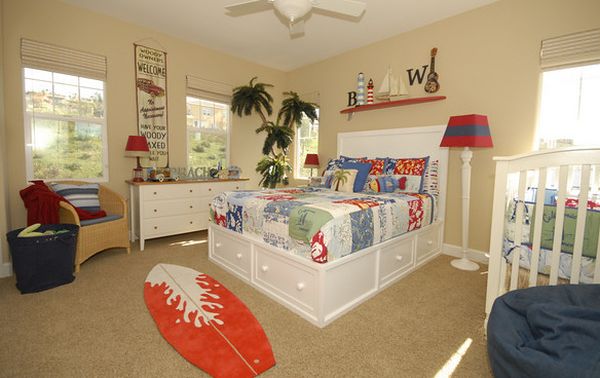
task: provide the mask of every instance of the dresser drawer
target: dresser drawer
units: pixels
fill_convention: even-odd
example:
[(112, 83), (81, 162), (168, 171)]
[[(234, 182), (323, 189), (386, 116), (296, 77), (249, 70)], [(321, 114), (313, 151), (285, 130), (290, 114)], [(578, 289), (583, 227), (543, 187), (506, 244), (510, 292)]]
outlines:
[(210, 189), (210, 193), (214, 193), (215, 195), (222, 192), (227, 191), (231, 191), (244, 189), (245, 185), (245, 182), (241, 181), (237, 182), (218, 182), (210, 183), (206, 184), (207, 189)]
[(203, 213), (199, 213), (173, 216), (154, 218), (150, 218), (142, 220), (145, 235), (149, 237), (154, 237), (189, 232), (201, 230), (202, 219), (207, 217), (207, 212)]
[(407, 239), (391, 243), (381, 248), (379, 265), (380, 273), (380, 285), (382, 286), (398, 277), (404, 272), (410, 269), (414, 264), (414, 255), (413, 250), (414, 238), (409, 238)]
[(296, 264), (290, 261), (279, 258), (274, 254), (257, 246), (256, 248), (254, 270), (255, 284), (281, 297), (286, 301), (291, 303), (308, 311), (313, 311), (316, 305), (316, 286), (317, 278), (316, 273), (307, 269), (300, 264)]
[(154, 185), (142, 186), (143, 194), (143, 198), (144, 202), (148, 201), (168, 199), (187, 198), (191, 198), (197, 196), (201, 193), (201, 185), (193, 184), (158, 184)]
[(213, 240), (210, 241), (213, 247), (212, 252), (212, 257), (228, 267), (234, 271), (243, 278), (250, 281), (251, 265), (251, 248), (248, 242), (238, 240), (234, 237), (218, 231), (213, 231)]
[(424, 259), (428, 257), (440, 249), (441, 237), (441, 228), (439, 224), (434, 224), (430, 226), (429, 225), (429, 229), (417, 235), (417, 246), (416, 250), (417, 254), (417, 263)]
[(206, 211), (208, 207), (206, 201), (199, 198), (187, 198), (183, 199), (163, 200), (147, 201), (143, 209), (143, 218), (154, 218), (159, 217), (181, 215), (198, 213), (200, 211)]

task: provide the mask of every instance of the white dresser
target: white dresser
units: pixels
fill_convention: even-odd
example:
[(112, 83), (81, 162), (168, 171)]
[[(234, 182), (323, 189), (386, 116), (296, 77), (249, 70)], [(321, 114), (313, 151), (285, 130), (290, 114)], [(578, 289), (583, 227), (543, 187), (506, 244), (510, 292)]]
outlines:
[(162, 182), (137, 182), (127, 181), (130, 188), (130, 240), (135, 241), (136, 236), (140, 241), (140, 251), (144, 250), (145, 240), (165, 236), (208, 229), (209, 205), (212, 198), (221, 192), (244, 189), (248, 179), (231, 180), (218, 180)]

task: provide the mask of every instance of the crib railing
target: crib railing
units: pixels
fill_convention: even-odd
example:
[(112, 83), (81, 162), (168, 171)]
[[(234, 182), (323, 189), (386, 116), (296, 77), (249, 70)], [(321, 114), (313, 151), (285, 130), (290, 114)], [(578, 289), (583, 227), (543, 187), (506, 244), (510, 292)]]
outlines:
[[(534, 227), (529, 228), (531, 255), (527, 283), (529, 287), (538, 285), (538, 269), (542, 240), (542, 231), (547, 194), (547, 188), (551, 187), (555, 198), (556, 205), (548, 284), (555, 285), (559, 283), (559, 271), (561, 252), (563, 245), (563, 230), (567, 200), (572, 208), (576, 202), (576, 222), (570, 272), (570, 283), (578, 284), (580, 280), (582, 255), (588, 206), (597, 203), (600, 191), (600, 146), (595, 147), (575, 147), (536, 152), (508, 157), (496, 157), (496, 170), (490, 242), (490, 250), (486, 304), (486, 315), (490, 312), (494, 300), (508, 290), (513, 290), (518, 287), (521, 256), (524, 252), (523, 245), (524, 230), (523, 223), (533, 221)], [(503, 250), (507, 212), (511, 204), (516, 207), (514, 214), (514, 247), (509, 264), (503, 256)], [(526, 213), (526, 195), (532, 193), (532, 188), (536, 188), (534, 198), (528, 198), (530, 204), (535, 206), (535, 214), (530, 220), (531, 214)], [(600, 283), (600, 262), (594, 265), (593, 282)], [(600, 241), (595, 254), (600, 257)], [(505, 281), (510, 266), (509, 282)]]

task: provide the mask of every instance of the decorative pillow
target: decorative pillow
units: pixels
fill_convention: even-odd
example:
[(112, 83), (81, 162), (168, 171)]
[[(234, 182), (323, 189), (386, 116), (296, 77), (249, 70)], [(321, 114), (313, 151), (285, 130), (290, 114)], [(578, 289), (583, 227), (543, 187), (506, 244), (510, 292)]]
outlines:
[[(407, 158), (393, 159), (395, 162), (392, 174), (395, 177), (399, 180), (399, 188), (395, 191), (400, 192), (405, 192), (418, 193), (422, 192), (424, 177), (429, 160), (429, 156), (421, 158)], [(401, 178), (406, 177), (406, 180)]]
[(354, 190), (354, 183), (359, 170), (353, 169), (339, 169), (333, 174), (333, 178), (331, 183), (331, 187), (336, 191), (344, 192), (348, 192), (352, 193)]
[(385, 169), (387, 161), (387, 158), (377, 158), (375, 159), (362, 159), (361, 162), (368, 163), (372, 164), (371, 165), (371, 169), (369, 173), (369, 175), (380, 175), (384, 174)]
[(353, 188), (353, 192), (359, 192), (363, 191), (365, 185), (370, 171), (372, 168), (370, 163), (360, 163), (346, 162), (342, 164), (341, 169), (347, 170), (349, 169), (353, 169), (357, 170), (357, 173)]
[(101, 211), (98, 194), (99, 190), (99, 185), (94, 183), (79, 185), (67, 184), (51, 183), (50, 186), (52, 190), (66, 199), (74, 206), (87, 211), (94, 212)]
[(382, 175), (378, 176), (370, 176), (374, 178), (369, 182), (369, 186), (368, 190), (375, 192), (394, 192), (399, 186), (399, 181), (395, 177), (387, 175)]
[(426, 193), (437, 196), (439, 195), (439, 183), (438, 174), (439, 164), (439, 160), (431, 160), (428, 165), (426, 169), (425, 175), (423, 181), (423, 193)]
[(342, 155), (340, 155), (339, 160), (343, 161), (342, 162), (342, 163), (347, 162), (360, 162), (368, 157), (364, 156), (365, 157), (350, 157)]
[(326, 166), (323, 172), (322, 176), (327, 176), (327, 175), (332, 173), (335, 169), (337, 169), (341, 166), (342, 162), (340, 159), (330, 159), (326, 165)]

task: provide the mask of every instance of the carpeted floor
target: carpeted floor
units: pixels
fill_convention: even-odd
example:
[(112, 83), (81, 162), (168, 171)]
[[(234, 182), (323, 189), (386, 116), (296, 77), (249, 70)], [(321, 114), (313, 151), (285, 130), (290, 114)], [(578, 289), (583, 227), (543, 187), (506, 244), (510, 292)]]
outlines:
[(142, 253), (135, 244), (129, 256), (122, 250), (110, 250), (96, 256), (86, 262), (72, 284), (34, 294), (21, 295), (15, 287), (15, 278), (0, 279), (0, 377), (87, 377), (91, 376), (120, 377), (179, 377), (206, 376), (203, 372), (186, 361), (161, 337), (144, 304), (143, 285), (146, 275), (156, 263), (163, 262), (187, 266), (210, 275), (221, 282), (247, 305), (262, 325), (271, 342), (277, 365), (262, 376), (269, 377), (434, 377), (452, 358), (467, 339), (473, 340), (453, 372), (453, 377), (490, 377), (483, 328), (486, 276), (475, 272), (458, 271), (450, 266), (451, 257), (441, 256), (323, 329), (317, 328), (208, 261), (207, 256), (206, 231), (149, 241)]

